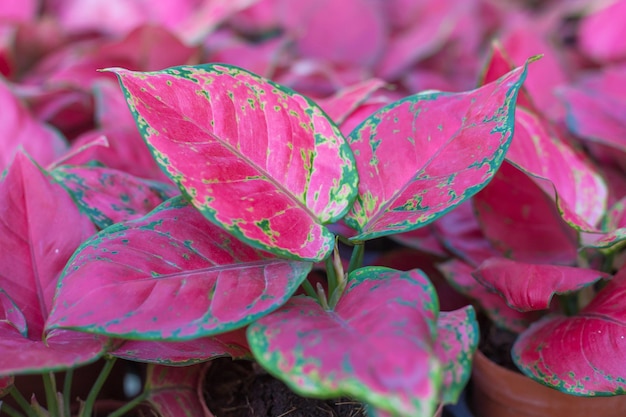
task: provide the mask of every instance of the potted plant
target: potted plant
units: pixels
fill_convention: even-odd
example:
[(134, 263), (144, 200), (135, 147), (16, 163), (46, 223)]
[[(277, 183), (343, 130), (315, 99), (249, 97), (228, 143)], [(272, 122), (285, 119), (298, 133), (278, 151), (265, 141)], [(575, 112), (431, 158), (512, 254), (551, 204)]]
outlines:
[[(624, 312), (618, 299), (624, 290), (626, 271), (618, 255), (623, 241), (622, 200), (607, 210), (607, 199), (614, 196), (615, 188), (609, 188), (590, 153), (583, 153), (565, 140), (566, 133), (544, 115), (528, 93), (522, 91), (516, 112), (515, 136), (504, 163), (492, 182), (473, 198), (472, 204), (446, 218), (438, 229), (443, 242), (457, 257), (440, 265), (441, 270), (455, 287), (477, 303), (488, 319), (482, 348), (490, 351), (507, 349), (501, 362), (511, 362), (526, 376), (498, 367), (478, 353), (474, 374), (473, 405), (477, 414), (483, 416), (531, 415), (544, 416), (599, 414), (605, 416), (621, 416), (626, 410), (624, 391)], [(497, 45), (484, 75), (487, 80), (511, 65), (502, 49)], [(493, 384), (494, 378), (511, 380), (513, 385)], [(497, 346), (488, 336), (501, 339), (503, 346)]]
[[(103, 355), (153, 363), (146, 389), (173, 385), (161, 378), (153, 366), (190, 365), (218, 356), (245, 357), (247, 346), (260, 365), (301, 395), (327, 398), (345, 395), (368, 404), (371, 415), (432, 415), (438, 406), (456, 401), (468, 378), (477, 338), (476, 320), (471, 306), (452, 312), (439, 312), (437, 295), (427, 276), (419, 270), (401, 271), (375, 266), (362, 267), (365, 242), (378, 237), (409, 231), (434, 221), (484, 187), (495, 174), (510, 143), (516, 96), (527, 72), (525, 65), (476, 90), (457, 94), (432, 92), (407, 97), (375, 111), (345, 138), (332, 120), (310, 99), (237, 67), (216, 64), (142, 73), (115, 68), (137, 124), (156, 161), (183, 194), (167, 199), (173, 192), (169, 186), (99, 166), (71, 166), (56, 164), (45, 170), (21, 153), (16, 156), (0, 186), (14, 206), (2, 216), (16, 216), (25, 231), (7, 236), (36, 257), (23, 268), (25, 276), (37, 284), (27, 293), (16, 274), (3, 274), (3, 300), (7, 336), (2, 340), (29, 345), (23, 356), (37, 348), (44, 363), (38, 368), (17, 368), (14, 360), (4, 364), (0, 375), (73, 368)], [(325, 263), (326, 280), (313, 286), (307, 279), (315, 261)], [(338, 239), (354, 251), (345, 266), (336, 250)], [(170, 370), (161, 371), (189, 381), (188, 369)], [(49, 389), (48, 406), (53, 414), (59, 402)], [(55, 348), (73, 358), (71, 363), (59, 361)], [(142, 217), (159, 199), (167, 200)], [(144, 393), (135, 402), (155, 397)], [(306, 294), (293, 296), (300, 286)], [(67, 230), (78, 236), (68, 241)], [(102, 230), (93, 236), (95, 222)]]

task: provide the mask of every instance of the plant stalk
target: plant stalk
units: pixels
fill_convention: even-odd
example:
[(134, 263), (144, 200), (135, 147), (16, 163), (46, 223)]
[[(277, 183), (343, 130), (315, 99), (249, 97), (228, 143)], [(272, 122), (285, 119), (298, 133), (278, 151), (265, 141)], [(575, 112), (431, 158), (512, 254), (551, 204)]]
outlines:
[[(338, 277), (335, 269), (332, 255), (325, 260), (326, 273), (328, 286), (328, 293), (331, 294), (334, 292), (337, 287), (338, 281), (337, 282)], [(335, 244), (335, 252), (337, 251), (337, 247)]]
[(309, 279), (305, 279), (301, 284), (303, 288), (308, 296), (313, 298), (316, 299), (318, 298), (318, 295), (312, 285), (308, 280)]
[[(30, 404), (24, 397), (20, 391), (13, 385), (10, 389), (9, 393), (11, 396), (20, 407), (24, 411), (28, 417), (37, 417), (37, 415), (32, 408)], [(6, 404), (3, 404), (3, 411), (6, 406)]]
[(0, 410), (5, 413), (11, 417), (24, 417), (24, 415), (19, 411), (13, 408), (9, 405), (5, 403), (1, 403)]
[(107, 417), (121, 417), (125, 415), (130, 411), (136, 407), (148, 398), (148, 393), (149, 392), (145, 391), (115, 411), (109, 414)]
[(93, 412), (94, 403), (100, 392), (113, 367), (116, 361), (116, 357), (107, 357), (105, 364), (102, 369), (90, 391), (85, 401), (83, 410), (78, 417), (91, 417)]
[(57, 393), (56, 380), (54, 372), (48, 372), (43, 374), (42, 375), (46, 398), (46, 404), (50, 417), (64, 417), (59, 414), (59, 407)]
[(359, 243), (354, 246), (348, 268), (348, 274), (361, 267), (363, 263), (364, 253), (364, 243)]
[(73, 376), (73, 369), (67, 370), (64, 378), (63, 393), (63, 402), (65, 406), (64, 411), (64, 417), (71, 417), (70, 413), (71, 395), (71, 391)]

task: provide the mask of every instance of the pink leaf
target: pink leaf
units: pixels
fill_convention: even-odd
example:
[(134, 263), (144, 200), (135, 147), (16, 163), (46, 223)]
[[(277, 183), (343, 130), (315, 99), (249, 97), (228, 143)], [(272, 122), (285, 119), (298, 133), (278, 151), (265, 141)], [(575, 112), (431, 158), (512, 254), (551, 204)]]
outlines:
[(68, 194), (52, 179), (22, 153), (18, 153), (0, 185), (0, 283), (2, 303), (0, 322), (0, 375), (39, 372), (55, 369), (62, 369), (94, 360), (103, 353), (105, 341), (89, 335), (65, 331), (45, 333), (43, 327), (52, 305), (58, 277), (74, 250), (96, 230), (86, 216), (82, 216)]
[(238, 359), (246, 358), (251, 356), (247, 342), (244, 328), (229, 332), (223, 333), (215, 336), (196, 339), (190, 341), (176, 342), (150, 341), (128, 340), (120, 347), (113, 351), (109, 352), (111, 355), (129, 360), (173, 366), (185, 366), (223, 356), (228, 356)]
[(473, 355), (478, 345), (479, 339), (479, 330), (475, 312), (472, 306), (467, 306), (463, 308), (449, 312), (442, 312), (438, 320), (438, 337), (435, 345), (437, 354), (443, 366), (443, 382), (441, 404), (456, 404), (471, 375)]
[[(364, 0), (344, 0), (340, 2), (329, 0), (300, 0), (296, 2), (282, 2), (283, 22), (286, 28), (295, 39), (296, 48), (301, 55), (307, 58), (331, 62), (342, 65), (351, 65), (361, 67), (368, 67), (375, 63), (386, 46), (387, 34), (386, 22), (383, 16), (381, 3)], [(337, 28), (341, 28), (341, 36), (337, 36)]]
[(37, 121), (30, 113), (26, 106), (19, 101), (4, 81), (0, 79), (0, 116), (0, 172), (7, 168), (18, 150), (23, 149), (40, 164), (46, 165), (60, 156), (66, 149), (65, 139), (56, 131), (50, 127)]
[(320, 261), (333, 249), (334, 237), (323, 225), (340, 219), (348, 210), (356, 192), (357, 177), (351, 152), (339, 130), (315, 104), (299, 94), (238, 68), (218, 65), (206, 65), (197, 67), (180, 67), (153, 73), (138, 73), (120, 69), (116, 70), (145, 140), (159, 163), (167, 173), (184, 191), (199, 210), (214, 223), (254, 246), (291, 258)]
[(622, 0), (600, 3), (606, 6), (597, 8), (581, 20), (578, 37), (581, 51), (591, 58), (600, 62), (607, 61), (616, 61), (626, 58), (626, 46), (624, 46), (622, 40), (626, 34), (626, 29), (621, 18), (626, 12), (626, 1)]
[(279, 307), (292, 295), (305, 278), (311, 267), (311, 263), (281, 260), (247, 246), (210, 223), (196, 210), (181, 198), (174, 198), (160, 206), (147, 216), (131, 222), (114, 224), (81, 246), (66, 268), (47, 327), (51, 329), (61, 327), (143, 340), (158, 340), (181, 341), (223, 333), (243, 326)]
[(350, 134), (348, 140), (356, 156), (360, 180), (358, 196), (353, 208), (346, 217), (347, 224), (360, 232), (350, 240), (360, 241), (395, 233), (410, 231), (431, 222), (476, 193), (489, 182), (502, 161), (512, 136), (515, 98), (526, 73), (526, 66), (516, 69), (497, 81), (470, 92), (460, 93), (430, 93), (411, 96), (387, 106), (373, 114)]
[(524, 263), (502, 258), (490, 258), (481, 264), (472, 274), (481, 284), (503, 296), (509, 306), (520, 311), (544, 310), (549, 308), (551, 300), (555, 294), (565, 294), (574, 292), (593, 284), (602, 279), (609, 279), (609, 274), (585, 268), (563, 266), (534, 264)]
[(72, 196), (83, 212), (87, 214), (100, 229), (104, 229), (112, 224), (139, 218), (145, 215), (164, 201), (180, 193), (173, 185), (144, 180), (117, 170), (98, 167), (81, 167), (63, 166), (51, 171), (52, 175)]
[(371, 94), (385, 86), (386, 83), (382, 79), (372, 78), (355, 85), (347, 87), (339, 91), (329, 98), (318, 100), (320, 106), (339, 127), (353, 112), (371, 96)]
[(492, 322), (501, 327), (516, 333), (521, 333), (537, 318), (537, 314), (525, 313), (520, 312), (509, 307), (504, 300), (498, 295), (490, 291), (476, 280), (472, 275), (474, 267), (456, 259), (454, 259), (438, 265), (438, 268), (452, 286), (456, 288), (462, 294), (476, 301)]
[(501, 167), (491, 183), (474, 198), (474, 206), (484, 234), (496, 249), (507, 257), (523, 262), (536, 263), (545, 263), (572, 264), (577, 260), (578, 238), (576, 231), (561, 219), (555, 204), (526, 174), (506, 162)]
[(205, 411), (206, 407), (201, 396), (202, 392), (200, 388), (203, 383), (204, 369), (207, 364), (201, 364), (190, 366), (178, 367), (149, 364), (147, 372), (144, 392), (148, 393), (147, 401), (158, 416), (178, 417), (189, 416), (199, 417), (208, 415)]
[(571, 317), (559, 316), (549, 316), (533, 325), (517, 339), (512, 352), (515, 362), (526, 375), (562, 391), (576, 395), (597, 396), (625, 394), (626, 390), (626, 373), (623, 365), (626, 361), (626, 306), (622, 301), (626, 295), (626, 270), (622, 269), (592, 301), (589, 305), (577, 315)]
[(39, 6), (39, 0), (5, 0), (0, 3), (0, 21), (23, 22), (27, 22), (36, 18), (37, 10)]
[(518, 108), (516, 112), (515, 137), (507, 154), (506, 159), (520, 169), (531, 176), (532, 180), (548, 194), (552, 196), (564, 220), (574, 228), (592, 232), (597, 231), (596, 226), (606, 210), (607, 188), (602, 178), (582, 155), (556, 135), (551, 135), (547, 123), (538, 116), (523, 108)]
[(444, 248), (439, 242), (432, 228), (427, 226), (423, 228), (418, 229), (408, 232), (397, 234), (390, 236), (391, 239), (405, 246), (435, 255), (445, 257), (447, 253)]
[(248, 339), (253, 353), (262, 366), (283, 380), (291, 388), (302, 395), (324, 397), (347, 395), (382, 409), (402, 415), (432, 415), (438, 400), (441, 367), (433, 350), (433, 340), (436, 335), (437, 301), (434, 291), (426, 276), (418, 270), (402, 272), (380, 267), (366, 267), (351, 273), (346, 291), (333, 311), (325, 311), (312, 298), (295, 296), (280, 309), (252, 324), (248, 329)]

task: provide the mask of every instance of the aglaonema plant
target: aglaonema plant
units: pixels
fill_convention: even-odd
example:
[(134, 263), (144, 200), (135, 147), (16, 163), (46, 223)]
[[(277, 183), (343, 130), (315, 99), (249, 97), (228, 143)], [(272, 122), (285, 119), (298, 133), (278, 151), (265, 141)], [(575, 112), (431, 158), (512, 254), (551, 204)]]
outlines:
[[(419, 270), (401, 271), (375, 266), (362, 266), (366, 241), (419, 228), (435, 221), (485, 187), (500, 167), (513, 135), (515, 101), (526, 74), (526, 64), (475, 90), (461, 93), (428, 92), (407, 97), (376, 111), (345, 137), (315, 101), (240, 68), (215, 63), (149, 72), (109, 69), (117, 75), (139, 129), (155, 160), (182, 192), (143, 217), (114, 223), (81, 245), (64, 268), (45, 327), (46, 332), (72, 331), (125, 340), (138, 346), (111, 352), (135, 360), (184, 365), (232, 353), (233, 345), (224, 341), (223, 348), (178, 358), (164, 347), (154, 355), (151, 345), (211, 343), (244, 330), (251, 354), (260, 365), (301, 395), (324, 398), (348, 396), (368, 404), (371, 415), (432, 415), (438, 405), (456, 402), (469, 377), (471, 361), (479, 337), (473, 307), (440, 313), (437, 295), (427, 276)], [(306, 278), (316, 262), (325, 263), (327, 280), (314, 286)], [(354, 251), (345, 267), (336, 252), (338, 239)], [(97, 203), (83, 200), (83, 208)]]

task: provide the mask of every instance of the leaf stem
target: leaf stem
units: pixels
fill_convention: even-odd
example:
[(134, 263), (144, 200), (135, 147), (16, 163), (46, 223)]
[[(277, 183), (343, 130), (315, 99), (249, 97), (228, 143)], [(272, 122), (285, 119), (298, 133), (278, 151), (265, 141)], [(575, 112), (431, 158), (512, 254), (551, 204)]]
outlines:
[(577, 294), (573, 293), (574, 294), (567, 294), (559, 296), (559, 300), (562, 307), (563, 312), (568, 316), (573, 316), (578, 313), (579, 310)]
[(317, 299), (318, 295), (312, 285), (308, 280), (309, 279), (305, 279), (301, 284), (303, 288), (307, 295), (313, 298)]
[(24, 415), (19, 411), (13, 408), (9, 405), (5, 403), (2, 403), (0, 409), (4, 412), (11, 417), (24, 417)]
[[(28, 417), (37, 417), (36, 412), (32, 408), (30, 404), (24, 397), (20, 391), (14, 386), (12, 386), (9, 392), (11, 396), (20, 407), (24, 411)], [(7, 405), (3, 404), (3, 409)]]
[(116, 357), (108, 356), (106, 360), (105, 364), (99, 374), (86, 399), (84, 404), (84, 408), (81, 413), (80, 417), (91, 417), (93, 410), (94, 403), (100, 392), (113, 367), (116, 361)]
[(149, 391), (144, 391), (139, 395), (128, 402), (118, 409), (108, 415), (107, 417), (121, 417), (125, 415), (130, 411), (136, 407), (149, 397)]
[(321, 305), (325, 310), (330, 311), (331, 309), (328, 303), (328, 300), (324, 289), (322, 285), (318, 282), (317, 284), (317, 288), (318, 298)]
[(42, 374), (43, 382), (45, 391), (46, 399), (46, 404), (50, 417), (64, 417), (58, 414), (59, 408), (55, 374), (52, 372), (47, 372)]
[[(328, 293), (332, 295), (337, 287), (338, 282), (337, 279), (337, 274), (334, 266), (333, 259), (332, 255), (325, 259), (326, 272), (328, 287)], [(335, 251), (337, 250), (335, 245)]]
[(361, 267), (363, 263), (364, 251), (364, 243), (359, 243), (354, 246), (348, 268), (348, 274)]
[(71, 396), (71, 392), (73, 376), (73, 368), (66, 371), (64, 378), (63, 393), (64, 413), (64, 417), (71, 417), (70, 412)]

